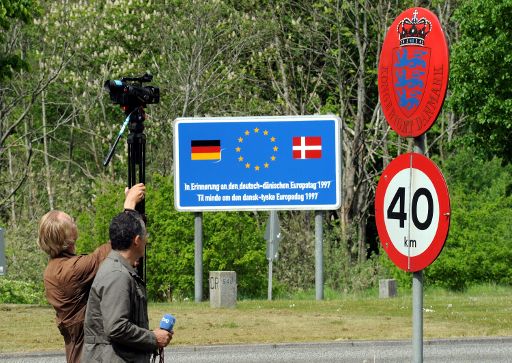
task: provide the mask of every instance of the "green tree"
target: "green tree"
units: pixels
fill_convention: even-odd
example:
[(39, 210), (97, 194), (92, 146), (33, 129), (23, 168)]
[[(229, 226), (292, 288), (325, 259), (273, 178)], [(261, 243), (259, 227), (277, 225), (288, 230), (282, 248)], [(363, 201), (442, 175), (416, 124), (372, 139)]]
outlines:
[(490, 158), (494, 156), (502, 157), (504, 162), (512, 161), (512, 84), (512, 58), (510, 54), (509, 44), (512, 37), (512, 27), (506, 20), (512, 13), (512, 0), (467, 0), (460, 3), (454, 14), (454, 20), (459, 24), (459, 40), (452, 45), (450, 74), (451, 92), (450, 103), (455, 111), (466, 120), (466, 126), (462, 134), (462, 140), (465, 144), (475, 147), (475, 151)]
[(23, 58), (18, 49), (14, 48), (15, 44), (10, 38), (15, 37), (19, 30), (19, 21), (26, 24), (39, 14), (38, 0), (16, 0), (14, 1), (1, 1), (0, 4), (0, 55), (0, 82), (12, 76), (14, 72), (28, 68), (28, 62)]
[(446, 161), (443, 167), (450, 190), (452, 213), (449, 235), (439, 258), (427, 269), (426, 277), (430, 284), (434, 284), (454, 289), (462, 289), (471, 284), (478, 283), (485, 283), (510, 284), (512, 280), (512, 269), (509, 262), (512, 257), (512, 241), (510, 237), (512, 233), (512, 169), (510, 165), (502, 168), (500, 159), (485, 161), (474, 157), (473, 151), (461, 150), (459, 154)]
[[(33, 109), (38, 97), (54, 79), (57, 74), (51, 73), (39, 72), (36, 59), (33, 51), (33, 44), (30, 40), (30, 35), (36, 26), (34, 24), (41, 9), (37, 0), (26, 0), (22, 1), (1, 1), (0, 7), (0, 167), (3, 171), (0, 176), (1, 193), (0, 191), (0, 214), (3, 219), (10, 219), (12, 224), (16, 225), (19, 212), (20, 199), (24, 199), (21, 192), (24, 184), (31, 174), (31, 163), (33, 159), (32, 138), (36, 138), (36, 129), (31, 122)], [(32, 204), (28, 202), (29, 210)]]

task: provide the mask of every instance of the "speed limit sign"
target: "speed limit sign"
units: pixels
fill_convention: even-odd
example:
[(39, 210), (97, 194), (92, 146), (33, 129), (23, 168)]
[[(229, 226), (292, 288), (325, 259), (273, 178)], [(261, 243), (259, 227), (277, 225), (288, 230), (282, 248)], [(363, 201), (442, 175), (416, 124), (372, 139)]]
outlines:
[(415, 153), (407, 153), (395, 158), (384, 170), (376, 189), (375, 206), (375, 214), (377, 227), (382, 246), (396, 266), (408, 272), (420, 271), (431, 264), (437, 258), (443, 247), (448, 233), (450, 218), (450, 205), (448, 189), (444, 178), (438, 167), (429, 159), (421, 154)]

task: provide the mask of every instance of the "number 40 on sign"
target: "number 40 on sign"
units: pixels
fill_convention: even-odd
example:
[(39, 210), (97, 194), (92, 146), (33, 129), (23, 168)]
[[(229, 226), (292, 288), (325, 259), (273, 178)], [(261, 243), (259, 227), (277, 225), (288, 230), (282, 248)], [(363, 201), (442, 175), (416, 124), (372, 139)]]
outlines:
[(415, 272), (423, 269), (429, 265), (437, 258), (443, 247), (448, 233), (450, 217), (450, 203), (447, 185), (441, 172), (435, 164), (428, 158), (418, 153), (409, 153), (401, 155), (392, 161), (384, 171), (377, 186), (375, 204), (375, 214), (378, 231), (382, 246), (396, 266), (406, 271)]

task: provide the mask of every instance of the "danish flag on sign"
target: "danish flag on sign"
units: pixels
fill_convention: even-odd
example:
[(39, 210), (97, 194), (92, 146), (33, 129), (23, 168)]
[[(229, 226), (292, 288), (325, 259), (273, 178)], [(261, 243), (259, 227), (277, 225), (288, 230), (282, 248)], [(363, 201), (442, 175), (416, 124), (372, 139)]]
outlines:
[(293, 149), (293, 159), (305, 159), (322, 158), (322, 142), (320, 136), (299, 136), (297, 137), (293, 137), (293, 143), (292, 141)]

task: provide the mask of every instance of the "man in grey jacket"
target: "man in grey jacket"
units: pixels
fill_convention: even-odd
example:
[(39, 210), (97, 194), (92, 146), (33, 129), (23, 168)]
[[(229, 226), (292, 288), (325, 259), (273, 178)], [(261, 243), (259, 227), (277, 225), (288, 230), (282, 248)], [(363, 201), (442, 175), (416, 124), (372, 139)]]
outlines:
[(144, 254), (147, 238), (145, 226), (138, 212), (131, 210), (126, 210), (113, 218), (110, 225), (109, 232), (112, 250), (100, 267), (93, 283), (88, 300), (84, 328), (84, 338), (85, 344), (82, 357), (82, 362), (106, 362), (110, 363), (121, 362), (149, 362), (153, 352), (168, 345), (174, 334), (162, 329), (149, 330), (146, 290), (143, 280), (139, 277), (135, 268), (137, 262)]

